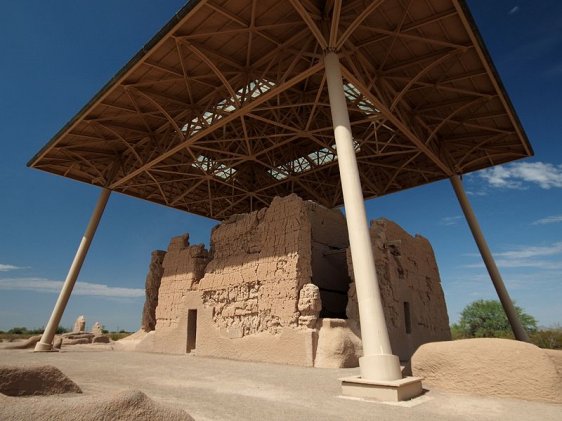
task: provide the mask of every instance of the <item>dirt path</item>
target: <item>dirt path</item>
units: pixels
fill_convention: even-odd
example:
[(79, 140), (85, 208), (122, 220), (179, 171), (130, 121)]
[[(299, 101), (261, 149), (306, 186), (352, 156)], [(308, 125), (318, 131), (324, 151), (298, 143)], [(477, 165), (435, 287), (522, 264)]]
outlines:
[(56, 353), (34, 353), (28, 350), (0, 350), (0, 364), (51, 364), (60, 369), (81, 387), (85, 395), (94, 395), (131, 389), (139, 389), (158, 402), (187, 410), (196, 420), (373, 420), (496, 420), (500, 418), (514, 420), (560, 420), (562, 406), (506, 399), (491, 399), (473, 396), (455, 395), (433, 390), (413, 401), (393, 405), (341, 398), (339, 378), (355, 374), (358, 369), (316, 369), (270, 364), (222, 360), (185, 355), (181, 356), (111, 351), (109, 346), (74, 346), (71, 351)]

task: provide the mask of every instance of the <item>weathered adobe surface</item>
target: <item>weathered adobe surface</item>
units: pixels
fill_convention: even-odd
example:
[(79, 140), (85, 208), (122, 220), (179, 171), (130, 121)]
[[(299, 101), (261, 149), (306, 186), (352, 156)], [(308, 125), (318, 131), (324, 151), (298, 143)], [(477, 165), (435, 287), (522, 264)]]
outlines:
[[(156, 326), (154, 331), (148, 332), (141, 330), (135, 344), (129, 342), (125, 348), (143, 351), (181, 353), (190, 352), (217, 357), (279, 362), (309, 366), (313, 365), (314, 345), (314, 330), (307, 327), (316, 324), (318, 313), (315, 301), (319, 294), (308, 290), (303, 296), (302, 315), (298, 308), (302, 286), (311, 282), (310, 250), (311, 236), (308, 211), (317, 206), (293, 195), (288, 197), (274, 199), (270, 207), (264, 210), (234, 217), (213, 230), (209, 253), (201, 246), (190, 246), (186, 235), (172, 239), (163, 262), (163, 272), (156, 311)], [(194, 319), (191, 310), (196, 310), (196, 348), (187, 339), (187, 332), (193, 329), (190, 321)]]
[(57, 368), (49, 365), (25, 367), (4, 365), (0, 367), (0, 393), (9, 396), (49, 395), (67, 393), (82, 393), (81, 389), (70, 379)]
[(347, 272), (346, 257), (346, 250), (349, 245), (346, 220), (340, 210), (334, 209), (330, 210), (309, 201), (308, 218), (311, 228), (311, 260), (308, 264), (312, 266), (312, 282), (319, 287), (322, 300), (321, 318), (346, 318), (346, 312), (345, 308), (350, 280)]
[[(316, 350), (321, 356), (317, 366), (355, 366), (361, 350), (353, 301), (348, 308), (351, 321), (345, 321), (348, 289), (350, 285), (346, 253), (349, 244), (345, 219), (340, 211), (328, 209), (293, 195), (282, 198), (275, 198), (269, 208), (243, 215), (235, 216), (214, 228), (211, 238), (211, 248), (208, 253), (202, 245), (189, 246), (188, 235), (173, 238), (162, 263), (163, 272), (156, 310), (156, 329), (141, 341), (138, 350), (185, 353), (189, 309), (198, 309), (197, 324), (197, 353), (235, 358), (285, 361), (279, 356), (271, 355), (271, 345), (281, 337), (290, 337), (292, 342), (288, 345), (296, 362), (311, 366)], [(414, 310), (428, 311), (422, 307), (426, 304), (443, 307), (432, 311), (434, 317), (445, 316), (444, 322), (428, 318), (426, 322), (449, 326), (433, 253), (428, 241), (419, 237), (413, 238), (393, 225), (384, 233), (372, 229), (376, 252), (384, 251), (384, 256), (378, 260), (381, 282), (401, 282), (401, 287), (382, 286), (383, 299), (388, 301), (389, 327), (405, 337), (403, 321), (398, 319), (402, 311), (402, 300), (409, 300)], [(386, 234), (391, 240), (403, 240), (402, 248), (387, 244)], [(414, 255), (401, 263), (397, 250)], [(411, 298), (412, 294), (423, 295), (418, 302)], [(419, 328), (420, 342), (428, 342)], [(435, 299), (426, 296), (436, 293), (441, 295)], [(408, 342), (406, 338), (399, 338), (396, 343)], [(417, 247), (422, 247), (422, 251), (412, 251)]]
[(204, 305), (214, 309), (213, 320), (216, 326), (229, 332), (230, 336), (239, 337), (266, 331), (275, 334), (285, 327), (297, 327), (300, 314), (297, 308), (300, 288), (311, 280), (310, 254), (311, 248), (310, 223), (307, 214), (310, 204), (294, 195), (283, 198), (275, 198), (269, 208), (248, 214), (235, 216), (214, 229), (211, 236), (211, 253), (212, 257), (198, 286), (201, 292)]
[(162, 263), (163, 271), (156, 310), (156, 328), (175, 328), (186, 309), (182, 302), (188, 291), (200, 291), (204, 306), (213, 308), (213, 320), (217, 328), (227, 332), (228, 337), (240, 337), (266, 331), (275, 334), (285, 327), (298, 327), (300, 314), (297, 307), (301, 288), (311, 281), (311, 230), (309, 212), (316, 211), (318, 205), (304, 201), (295, 195), (282, 198), (275, 198), (269, 208), (243, 215), (237, 215), (214, 228), (211, 237), (211, 251), (207, 252), (202, 245), (190, 246), (187, 234), (172, 239)]
[(411, 366), (413, 375), (423, 377), (426, 385), (449, 391), (490, 396), (558, 403), (562, 403), (562, 378), (548, 352), (531, 344), (513, 340), (490, 338), (479, 338), (426, 344), (421, 346), (412, 357)]
[(205, 268), (209, 260), (207, 251), (202, 244), (190, 246), (188, 233), (184, 235), (172, 238), (162, 263), (163, 273), (158, 294), (158, 304), (155, 311), (156, 321), (155, 329), (162, 328), (176, 328), (179, 324), (179, 320), (185, 311), (182, 300), (186, 292), (194, 288), (199, 281), (203, 276)]
[(544, 352), (549, 356), (556, 368), (558, 373), (562, 380), (562, 350), (558, 349), (545, 349)]
[(33, 397), (10, 397), (0, 394), (0, 420), (5, 421), (36, 420), (46, 420), (69, 421), (79, 420), (84, 421), (112, 420), (129, 421), (149, 420), (154, 421), (193, 421), (192, 417), (183, 410), (162, 405), (154, 401), (141, 391), (137, 390), (127, 390), (119, 393), (112, 394), (77, 396), (65, 399), (61, 399), (53, 396)]
[(7, 346), (2, 348), (7, 349), (27, 349), (34, 348), (36, 344), (40, 341), (42, 335), (36, 335), (30, 337), (26, 340), (14, 343), (11, 343)]
[(85, 317), (82, 315), (80, 315), (76, 320), (74, 324), (72, 332), (83, 332), (85, 331), (86, 321)]
[(154, 250), (151, 255), (151, 259), (148, 272), (145, 283), (145, 301), (142, 318), (141, 327), (146, 332), (154, 330), (156, 325), (156, 309), (158, 305), (158, 295), (162, 277), (164, 272), (163, 263), (166, 253), (165, 251), (159, 250)]
[(67, 346), (68, 345), (78, 345), (94, 343), (94, 344), (105, 343), (110, 343), (110, 337), (100, 332), (102, 331), (101, 325), (97, 321), (94, 329), (90, 332), (70, 332), (62, 334), (60, 336), (61, 345)]
[[(451, 340), (448, 316), (438, 269), (433, 250), (429, 241), (420, 235), (412, 236), (395, 223), (386, 219), (379, 219), (371, 222), (370, 233), (376, 265), (377, 273), (387, 326), (393, 352), (406, 362), (422, 343)], [(347, 311), (347, 315), (351, 325), (359, 326), (359, 316), (355, 286), (354, 282), (350, 285)], [(407, 319), (404, 302), (409, 304), (410, 333), (406, 332)], [(353, 280), (353, 271), (350, 252), (348, 252), (349, 273)]]

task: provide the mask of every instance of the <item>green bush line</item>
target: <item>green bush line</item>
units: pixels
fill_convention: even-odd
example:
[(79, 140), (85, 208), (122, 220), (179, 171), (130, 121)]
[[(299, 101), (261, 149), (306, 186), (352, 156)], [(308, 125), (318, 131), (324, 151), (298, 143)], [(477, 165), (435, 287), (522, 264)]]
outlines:
[[(514, 339), (510, 325), (500, 302), (496, 300), (477, 300), (465, 307), (462, 312), (458, 323), (451, 325), (451, 334), (453, 340), (459, 339), (482, 338), (497, 338)], [(562, 328), (558, 326), (547, 328), (538, 328), (536, 320), (533, 316), (525, 313), (523, 309), (515, 305), (515, 309), (524, 328), (529, 335), (530, 342), (542, 348), (553, 349), (562, 349)]]
[[(562, 328), (558, 327), (554, 327), (552, 328), (541, 328), (534, 332), (530, 333), (529, 338), (531, 343), (541, 348), (548, 349), (562, 349)], [(451, 327), (452, 340), (476, 338), (474, 336), (468, 336), (458, 329), (458, 325), (454, 324)], [(504, 332), (504, 333), (491, 336), (484, 336), (489, 337), (509, 339), (514, 339), (513, 332)]]
[[(45, 329), (29, 329), (25, 327), (15, 327), (7, 331), (7, 332), (0, 330), (0, 341), (11, 342), (17, 339), (27, 339), (33, 336), (39, 335), (43, 333)], [(103, 329), (102, 332), (109, 335), (111, 339), (115, 341), (121, 339), (130, 335), (131, 333), (124, 330), (120, 330), (117, 332), (110, 332), (107, 330)], [(60, 326), (56, 329), (56, 334), (61, 334), (65, 333), (70, 332), (70, 330)]]

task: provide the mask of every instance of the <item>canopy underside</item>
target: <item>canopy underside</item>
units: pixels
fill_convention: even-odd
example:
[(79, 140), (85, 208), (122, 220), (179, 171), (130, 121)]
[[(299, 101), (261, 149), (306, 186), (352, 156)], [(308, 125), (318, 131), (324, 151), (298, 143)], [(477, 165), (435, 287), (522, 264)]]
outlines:
[(362, 185), (367, 199), (532, 155), (532, 151), (464, 4), (456, 0), (311, 1), (241, 0), (192, 1), (29, 163), (33, 167), (218, 220), (269, 205), (272, 197), (293, 192), (332, 208), (343, 204), (323, 62), (324, 50), (339, 51)]

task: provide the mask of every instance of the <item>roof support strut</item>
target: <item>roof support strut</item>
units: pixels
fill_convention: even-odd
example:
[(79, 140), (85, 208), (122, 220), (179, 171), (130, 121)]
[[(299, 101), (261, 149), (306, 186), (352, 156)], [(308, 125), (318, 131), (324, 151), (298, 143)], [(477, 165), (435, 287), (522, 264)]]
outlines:
[(131, 171), (120, 179), (114, 181), (109, 187), (113, 190), (141, 173), (146, 171), (180, 151), (187, 148), (199, 140), (210, 134), (229, 123), (238, 119), (267, 101), (277, 96), (286, 90), (321, 70), (323, 66), (322, 62), (318, 62), (294, 77), (284, 81), (265, 93), (244, 105), (207, 127), (187, 138), (182, 135), (179, 143), (150, 161)]
[(490, 250), (482, 233), (480, 227), (464, 189), (461, 181), (458, 175), (454, 175), (450, 180), (473, 236), (480, 252), (497, 293), (508, 319), (516, 339), (520, 341), (529, 342), (529, 338), (518, 316)]
[(337, 150), (338, 162), (345, 208), (359, 309), (363, 347), (363, 356), (359, 360), (362, 379), (377, 381), (394, 381), (402, 378), (398, 357), (392, 354), (379, 288), (363, 197), (348, 111), (343, 85), (340, 62), (337, 53), (329, 51), (324, 58), (332, 119)]
[(37, 352), (53, 350), (53, 340), (56, 332), (82, 266), (89, 248), (98, 226), (111, 192), (111, 190), (103, 188), (79, 246), (50, 318), (43, 334), (40, 340), (36, 345), (35, 350)]
[(381, 112), (387, 120), (391, 123), (410, 141), (434, 163), (439, 168), (448, 176), (452, 176), (453, 174), (452, 170), (448, 167), (446, 163), (441, 160), (438, 155), (434, 152), (403, 122), (381, 101), (371, 93), (369, 89), (347, 69), (343, 66), (342, 72), (346, 79), (352, 83), (360, 92), (367, 99)]

